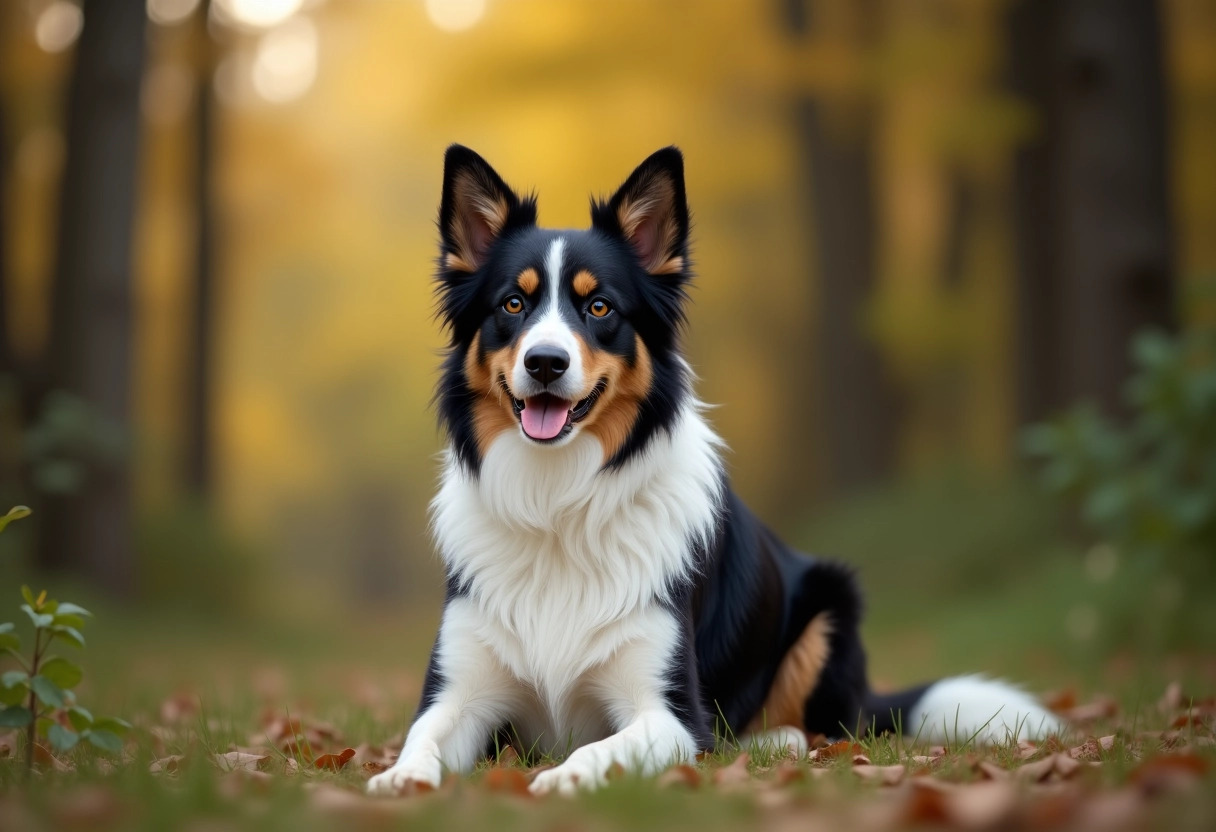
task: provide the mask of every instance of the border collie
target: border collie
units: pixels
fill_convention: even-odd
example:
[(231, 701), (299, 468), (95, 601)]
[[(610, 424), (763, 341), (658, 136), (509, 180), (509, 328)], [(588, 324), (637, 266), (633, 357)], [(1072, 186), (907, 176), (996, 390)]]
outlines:
[(535, 197), (517, 195), (478, 154), (456, 144), (446, 152), (440, 213), (439, 307), (450, 338), (437, 393), (439, 416), (448, 436), (439, 492), (432, 504), (433, 532), (446, 569), (446, 599), (418, 710), (397, 764), (369, 781), (370, 792), (397, 794), (412, 783), (438, 786), (444, 771), (467, 772), (502, 737), (566, 760), (533, 779), (533, 793), (600, 787), (614, 768), (650, 775), (713, 746), (714, 735), (767, 737), (805, 752), (806, 735), (903, 729), (924, 738), (996, 741), (1058, 732), (1062, 724), (1027, 694), (1012, 686), (978, 677), (952, 678), (883, 697), (870, 692), (859, 630), (862, 600), (850, 569), (791, 550), (755, 518), (730, 489), (722, 460), (723, 448), (692, 389), (693, 373), (679, 350), (690, 271), (683, 158), (674, 146), (657, 151), (642, 163), (608, 201), (593, 201), (588, 231), (539, 228)]

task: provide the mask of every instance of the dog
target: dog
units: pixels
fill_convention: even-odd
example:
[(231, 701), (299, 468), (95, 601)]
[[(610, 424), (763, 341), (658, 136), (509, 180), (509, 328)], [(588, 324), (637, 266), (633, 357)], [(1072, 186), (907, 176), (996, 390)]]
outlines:
[(926, 739), (998, 742), (1059, 732), (1061, 721), (1015, 686), (974, 676), (951, 678), (882, 697), (870, 691), (859, 629), (863, 602), (850, 568), (791, 550), (766, 528), (731, 491), (722, 460), (723, 448), (693, 390), (693, 374), (680, 349), (690, 277), (688, 212), (681, 151), (669, 146), (646, 158), (607, 201), (592, 201), (589, 230), (551, 230), (538, 226), (535, 196), (518, 196), (483, 158), (455, 144), (446, 151), (439, 222), (438, 305), (449, 339), (435, 399), (447, 440), (439, 491), (431, 506), (433, 533), (446, 570), (446, 597), (416, 716), (396, 765), (368, 781), (371, 793), (397, 794), (412, 784), (437, 787), (444, 772), (466, 772), (503, 740), (566, 759), (531, 781), (534, 794), (597, 788), (618, 768), (648, 776), (713, 747), (717, 736), (761, 738), (803, 754), (807, 732), (833, 737), (901, 729)]

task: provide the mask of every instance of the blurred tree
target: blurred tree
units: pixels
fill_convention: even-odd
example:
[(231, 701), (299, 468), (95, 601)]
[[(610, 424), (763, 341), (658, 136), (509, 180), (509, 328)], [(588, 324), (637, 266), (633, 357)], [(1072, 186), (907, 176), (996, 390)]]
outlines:
[[(77, 394), (92, 405), (101, 417), (130, 437), (132, 369), (132, 255), (140, 110), (140, 90), (145, 51), (145, 9), (143, 3), (90, 0), (83, 5), (84, 25), (76, 50), (67, 99), (66, 122), (67, 149), (60, 194), (55, 270), (52, 278), (51, 321), (48, 360), (50, 386)], [(106, 589), (123, 595), (133, 588), (130, 466), (122, 462), (108, 465), (92, 464), (81, 488), (75, 494), (48, 496), (42, 515), (39, 564), (43, 568), (75, 568)]]
[(185, 379), (185, 485), (197, 498), (210, 498), (214, 474), (213, 399), (214, 372), (215, 262), (215, 211), (213, 200), (214, 118), (216, 107), (213, 79), (216, 62), (216, 47), (208, 26), (210, 4), (209, 0), (199, 5), (194, 17), (194, 43), (197, 72), (194, 121), (193, 191), (195, 222), (195, 249), (192, 294), (188, 308), (190, 319), (190, 338)]
[[(830, 488), (838, 492), (876, 483), (890, 473), (895, 461), (897, 417), (894, 392), (885, 375), (878, 346), (863, 332), (862, 319), (877, 282), (878, 223), (875, 186), (874, 113), (868, 91), (861, 89), (846, 95), (798, 92), (794, 104), (795, 129), (803, 159), (804, 192), (811, 197), (810, 215), (814, 217), (817, 285), (816, 351), (819, 364), (819, 401), (824, 409), (826, 480)], [(874, 48), (878, 33), (878, 11), (874, 0), (861, 0), (848, 4), (835, 4), (837, 12), (846, 7), (845, 36), (849, 50), (863, 53)], [(793, 37), (811, 41), (822, 37), (817, 20), (829, 4), (819, 0), (781, 0), (786, 26)]]
[(1018, 257), (1018, 359), (1019, 419), (1024, 422), (1040, 420), (1077, 397), (1092, 398), (1111, 411), (1120, 409), (1120, 388), (1129, 371), (1126, 346), (1133, 332), (1148, 324), (1174, 329), (1177, 319), (1165, 156), (1165, 114), (1160, 11), (1155, 0), (1021, 0), (1012, 7), (1008, 22), (1013, 90), (1034, 104), (1042, 121), (1036, 138), (1017, 154), (1015, 199)]

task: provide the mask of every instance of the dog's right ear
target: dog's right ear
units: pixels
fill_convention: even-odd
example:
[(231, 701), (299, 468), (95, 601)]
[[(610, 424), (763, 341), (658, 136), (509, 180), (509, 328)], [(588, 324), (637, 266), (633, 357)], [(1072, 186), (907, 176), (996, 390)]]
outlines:
[(453, 143), (446, 151), (441, 205), (439, 219), (441, 238), (441, 264), (444, 270), (472, 273), (480, 268), (488, 251), (507, 227), (534, 224), (536, 220), (535, 201), (530, 199), (521, 200), (483, 158), (467, 147)]

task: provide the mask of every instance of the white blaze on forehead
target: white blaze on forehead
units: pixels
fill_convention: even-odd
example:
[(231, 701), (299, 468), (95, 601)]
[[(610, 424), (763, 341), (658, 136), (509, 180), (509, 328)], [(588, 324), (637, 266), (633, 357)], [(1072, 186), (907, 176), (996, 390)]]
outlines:
[(547, 284), (547, 302), (540, 312), (539, 318), (525, 333), (516, 361), (511, 384), (514, 390), (526, 390), (530, 386), (530, 379), (524, 367), (524, 360), (528, 351), (539, 344), (558, 347), (568, 352), (570, 364), (563, 377), (562, 386), (573, 395), (582, 390), (583, 376), (579, 346), (568, 324), (562, 317), (560, 312), (562, 285), (562, 273), (566, 240), (560, 236), (553, 240), (546, 255), (544, 267)]

